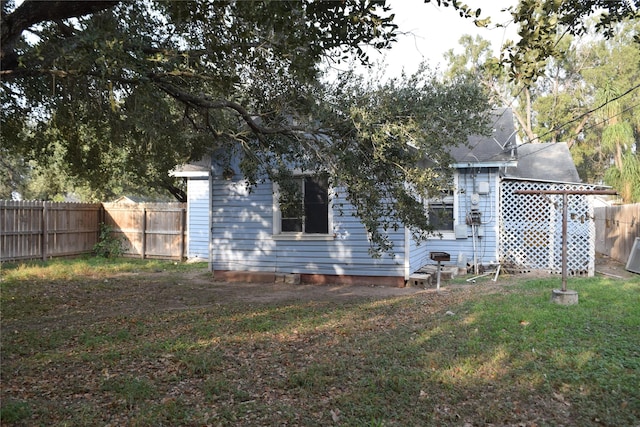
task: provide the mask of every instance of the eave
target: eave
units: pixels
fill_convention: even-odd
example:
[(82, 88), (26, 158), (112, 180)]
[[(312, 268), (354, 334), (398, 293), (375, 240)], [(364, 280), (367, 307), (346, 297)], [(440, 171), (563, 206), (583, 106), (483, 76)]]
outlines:
[(517, 167), (518, 162), (515, 158), (514, 160), (501, 161), (487, 162), (460, 162), (451, 164), (451, 167), (458, 169), (471, 168), (494, 168), (513, 167)]

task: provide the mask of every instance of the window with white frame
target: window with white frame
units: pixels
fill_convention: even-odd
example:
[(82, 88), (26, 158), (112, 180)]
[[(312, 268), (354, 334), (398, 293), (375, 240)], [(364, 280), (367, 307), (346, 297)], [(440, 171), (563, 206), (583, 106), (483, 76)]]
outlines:
[(329, 191), (328, 178), (323, 175), (297, 176), (291, 180), (276, 187), (275, 198), (274, 234), (288, 235), (328, 235), (330, 227)]
[(429, 221), (436, 231), (454, 231), (454, 199), (453, 195), (448, 195), (438, 199), (431, 199), (428, 204), (428, 209)]
[(443, 189), (440, 193), (440, 195), (429, 200), (427, 204), (427, 210), (430, 224), (433, 226), (435, 231), (442, 233), (454, 233), (456, 213), (455, 198), (456, 200), (454, 187), (457, 183), (457, 177), (454, 177), (454, 181), (450, 188)]

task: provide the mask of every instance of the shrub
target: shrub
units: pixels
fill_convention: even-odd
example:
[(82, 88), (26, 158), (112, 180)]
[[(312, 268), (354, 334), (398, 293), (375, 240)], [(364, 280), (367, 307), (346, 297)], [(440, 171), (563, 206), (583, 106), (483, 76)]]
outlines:
[(96, 255), (97, 256), (107, 258), (121, 256), (124, 252), (124, 246), (122, 238), (114, 236), (112, 226), (102, 223), (100, 225), (100, 232), (98, 240), (93, 249)]

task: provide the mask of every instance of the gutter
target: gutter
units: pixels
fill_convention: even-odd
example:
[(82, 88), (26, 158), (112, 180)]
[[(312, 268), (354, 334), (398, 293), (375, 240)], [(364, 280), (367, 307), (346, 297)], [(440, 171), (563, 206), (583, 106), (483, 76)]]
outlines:
[(184, 178), (206, 178), (210, 175), (208, 171), (169, 171), (169, 176)]
[(517, 160), (508, 160), (510, 161), (488, 162), (460, 162), (451, 164), (451, 167), (460, 169), (467, 168), (473, 168), (484, 167), (482, 168), (493, 167), (499, 168), (506, 167), (517, 167)]

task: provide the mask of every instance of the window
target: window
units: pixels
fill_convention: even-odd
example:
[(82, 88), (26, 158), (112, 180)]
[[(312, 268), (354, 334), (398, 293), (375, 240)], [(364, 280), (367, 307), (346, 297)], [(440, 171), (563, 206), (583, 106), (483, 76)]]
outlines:
[(454, 238), (454, 234), (456, 223), (455, 219), (457, 215), (458, 208), (455, 201), (457, 197), (455, 188), (458, 188), (458, 174), (454, 173), (452, 182), (447, 185), (448, 188), (442, 190), (439, 196), (429, 200), (427, 204), (427, 210), (430, 223), (434, 226), (434, 230), (441, 233), (441, 238)]
[(294, 178), (292, 182), (281, 185), (276, 192), (278, 203), (277, 210), (279, 217), (274, 218), (279, 228), (274, 227), (275, 234), (283, 233), (322, 234), (327, 235), (329, 231), (329, 210), (328, 181), (326, 176), (305, 176)]
[(430, 224), (433, 225), (435, 230), (444, 231), (454, 231), (454, 198), (453, 191), (446, 191), (441, 198), (430, 200), (428, 204), (428, 213)]

